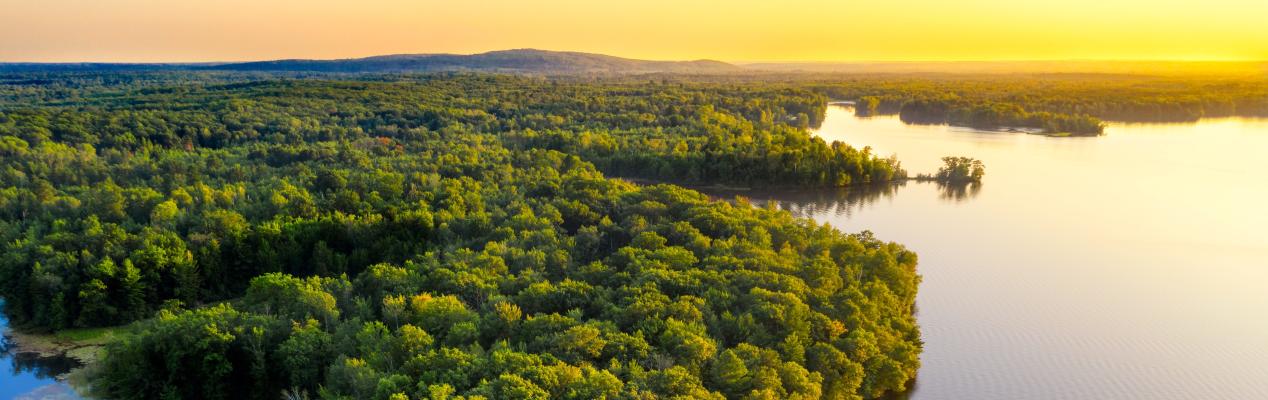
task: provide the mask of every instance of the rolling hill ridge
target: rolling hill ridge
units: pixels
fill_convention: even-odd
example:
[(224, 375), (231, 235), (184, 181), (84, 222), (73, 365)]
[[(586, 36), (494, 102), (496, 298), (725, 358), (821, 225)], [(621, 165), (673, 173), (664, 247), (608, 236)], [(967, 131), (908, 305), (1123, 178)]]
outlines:
[(531, 49), (516, 49), (468, 55), (444, 54), (412, 54), (377, 56), (353, 59), (325, 60), (281, 60), (223, 64), (206, 68), (214, 70), (241, 71), (273, 71), (355, 73), (396, 72), (470, 71), (491, 71), (543, 73), (715, 73), (738, 71), (742, 68), (724, 62), (709, 60), (681, 61), (655, 61), (631, 59), (591, 53), (550, 51)]

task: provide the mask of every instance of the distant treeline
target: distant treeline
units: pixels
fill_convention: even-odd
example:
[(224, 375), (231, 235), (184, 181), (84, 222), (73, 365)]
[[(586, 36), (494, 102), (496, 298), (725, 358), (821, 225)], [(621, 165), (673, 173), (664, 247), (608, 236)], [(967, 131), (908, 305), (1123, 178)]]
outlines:
[(832, 81), (818, 81), (811, 86), (832, 98), (858, 101), (858, 114), (897, 114), (908, 123), (946, 123), (991, 129), (1010, 126), (1042, 129), (1050, 133), (1099, 134), (1103, 128), (1101, 120), (1132, 122), (1192, 122), (1201, 118), (1235, 116), (1268, 117), (1268, 80), (1252, 78), (1214, 78), (1206, 77), (1170, 78), (1111, 75), (1058, 75), (1006, 76), (988, 77), (874, 77)]
[[(884, 107), (888, 109), (897, 108), (900, 119), (908, 124), (947, 124), (986, 129), (998, 129), (1006, 127), (1020, 127), (1041, 129), (1046, 133), (1067, 133), (1077, 135), (1098, 135), (1104, 132), (1104, 124), (1100, 119), (1086, 115), (1075, 115), (1047, 112), (1028, 112), (1019, 105), (1007, 103), (968, 103), (952, 97), (922, 98), (900, 101), (892, 101)], [(879, 113), (881, 100), (873, 96), (867, 96), (860, 99), (859, 103), (864, 108), (856, 108), (856, 112), (863, 117)]]
[[(201, 75), (185, 73), (88, 77), (46, 85), (0, 85), (0, 99), (8, 98), (11, 110), (0, 118), (0, 129), (47, 132), (57, 139), (97, 146), (137, 148), (150, 144), (216, 148), (278, 135), (296, 140), (339, 139), (363, 131), (397, 138), (414, 130), (459, 127), (499, 134), (511, 147), (556, 149), (581, 156), (609, 174), (685, 183), (834, 186), (888, 181), (906, 177), (897, 160), (839, 143), (826, 143), (805, 130), (822, 123), (827, 97), (790, 85), (755, 83), (739, 85), (703, 83), (617, 82), (565, 82), (513, 76), (454, 74), (368, 77), (358, 81), (331, 81), (317, 85), (308, 80), (258, 82), (259, 76), (211, 74), (206, 79), (221, 86), (187, 85), (166, 88), (161, 85), (197, 82)], [(387, 110), (356, 109), (368, 100)], [(56, 106), (34, 109), (14, 105), (40, 103)], [(142, 89), (123, 96), (117, 88)], [(334, 115), (323, 113), (332, 107), (340, 111)], [(38, 75), (26, 79), (49, 79)]]

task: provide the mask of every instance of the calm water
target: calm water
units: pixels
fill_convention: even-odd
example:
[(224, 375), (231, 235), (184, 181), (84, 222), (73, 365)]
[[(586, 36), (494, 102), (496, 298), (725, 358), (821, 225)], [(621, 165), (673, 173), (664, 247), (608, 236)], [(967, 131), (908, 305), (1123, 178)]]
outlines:
[(818, 136), (876, 149), (881, 154), (897, 153), (911, 173), (935, 171), (944, 155), (965, 155), (985, 161), (988, 175), (979, 187), (946, 188), (930, 183), (910, 183), (881, 190), (754, 194), (754, 200), (775, 199), (782, 207), (847, 231), (872, 230), (880, 238), (900, 242), (919, 253), (923, 281), (917, 305), (926, 345), (913, 399), (1268, 399), (1268, 232), (1268, 120), (1210, 120), (1188, 125), (1112, 125), (1101, 138), (1052, 138), (1014, 133), (993, 133), (943, 126), (906, 126), (893, 117), (856, 118), (848, 107), (831, 107)]
[[(27, 400), (62, 399), (75, 399), (79, 398), (69, 386), (57, 381), (54, 376), (65, 373), (76, 366), (75, 361), (64, 358), (41, 358), (31, 353), (23, 353), (20, 348), (13, 346), (0, 335), (0, 399)], [(8, 319), (0, 312), (0, 334), (8, 331)], [(4, 305), (0, 300), (0, 308)]]

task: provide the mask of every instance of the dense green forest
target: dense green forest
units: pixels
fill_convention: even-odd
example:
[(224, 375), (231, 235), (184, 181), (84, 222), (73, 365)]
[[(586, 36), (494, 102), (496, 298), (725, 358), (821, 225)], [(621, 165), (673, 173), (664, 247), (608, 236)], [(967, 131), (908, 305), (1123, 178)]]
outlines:
[(918, 280), (915, 254), (865, 233), (849, 235), (772, 209), (719, 201), (674, 185), (637, 186), (602, 174), (749, 184), (841, 185), (888, 181), (904, 175), (894, 160), (812, 138), (804, 127), (819, 124), (827, 99), (807, 90), (776, 84), (564, 81), (505, 76), (452, 74), (357, 80), (287, 79), (229, 75), (125, 75), (51, 75), (5, 86), (0, 111), (0, 291), (14, 327), (53, 330), (134, 323), (131, 334), (110, 345), (93, 382), (94, 394), (107, 398), (272, 399), (280, 396), (360, 399), (489, 398), (872, 398), (905, 388), (919, 366), (920, 336), (912, 314)]
[[(690, 183), (722, 183), (744, 185), (788, 185), (843, 186), (856, 183), (880, 183), (906, 177), (897, 160), (810, 136), (804, 128), (819, 125), (827, 105), (824, 96), (788, 85), (633, 82), (566, 82), (506, 76), (430, 75), (387, 82), (287, 80), (250, 81), (217, 86), (197, 85), (157, 86), (126, 95), (91, 81), (86, 89), (4, 94), (20, 105), (39, 99), (56, 107), (11, 110), (0, 124), (12, 131), (47, 132), (58, 142), (109, 148), (137, 148), (150, 145), (216, 148), (263, 140), (281, 144), (321, 140), (343, 140), (360, 135), (406, 139), (420, 130), (458, 129), (497, 134), (508, 147), (553, 149), (580, 156), (611, 175)], [(178, 75), (138, 80), (141, 84), (195, 79)]]
[[(638, 186), (612, 177), (739, 186), (842, 186), (900, 182), (908, 176), (895, 158), (815, 138), (806, 130), (821, 123), (828, 100), (856, 100), (860, 113), (898, 113), (908, 122), (1033, 127), (1053, 132), (1099, 134), (1100, 119), (1179, 120), (1225, 115), (1268, 115), (1263, 82), (1094, 76), (1026, 78), (747, 76), (532, 77), (484, 74), (361, 75), (141, 72), (0, 73), (0, 294), (14, 326), (32, 331), (134, 324), (98, 365), (93, 389), (102, 397), (224, 399), (289, 397), (408, 399), (465, 398), (873, 398), (904, 389), (919, 368), (920, 336), (913, 315), (918, 277), (915, 254), (865, 233), (849, 234), (771, 209), (717, 200), (673, 185)], [(975, 188), (985, 169), (977, 160), (949, 157), (937, 176), (958, 197)]]

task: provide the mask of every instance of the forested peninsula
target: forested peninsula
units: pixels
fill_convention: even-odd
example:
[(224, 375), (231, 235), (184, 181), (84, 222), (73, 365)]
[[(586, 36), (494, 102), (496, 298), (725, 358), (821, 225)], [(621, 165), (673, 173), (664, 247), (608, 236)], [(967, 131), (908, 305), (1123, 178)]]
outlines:
[(673, 185), (636, 186), (605, 174), (748, 184), (844, 185), (886, 182), (904, 175), (895, 160), (811, 137), (806, 128), (823, 118), (824, 95), (783, 84), (575, 81), (479, 74), (451, 74), (363, 79), (282, 79), (265, 75), (183, 74), (85, 74), (22, 76), (32, 84), (6, 85), (0, 103), (0, 292), (14, 327), (29, 331), (125, 325), (94, 369), (90, 393), (105, 398), (545, 399), (550, 398), (872, 398), (904, 389), (918, 368), (921, 340), (913, 314), (917, 283), (915, 253), (864, 233), (848, 234), (775, 210), (716, 200)]

